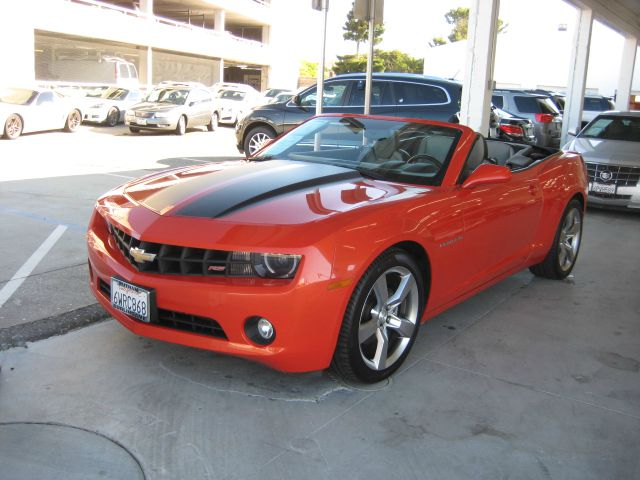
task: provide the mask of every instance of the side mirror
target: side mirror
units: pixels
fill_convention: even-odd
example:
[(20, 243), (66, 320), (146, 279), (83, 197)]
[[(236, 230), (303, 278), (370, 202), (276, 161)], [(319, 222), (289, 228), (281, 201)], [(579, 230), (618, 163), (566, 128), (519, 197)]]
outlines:
[(299, 95), (294, 95), (291, 99), (295, 105), (300, 106), (301, 104), (301, 100)]
[(487, 185), (505, 183), (511, 179), (512, 175), (511, 171), (508, 167), (504, 166), (489, 164), (480, 164), (464, 182), (462, 185), (462, 189), (471, 189), (483, 185)]
[(191, 107), (195, 105), (197, 103), (194, 101), (190, 102), (189, 103), (189, 107)]

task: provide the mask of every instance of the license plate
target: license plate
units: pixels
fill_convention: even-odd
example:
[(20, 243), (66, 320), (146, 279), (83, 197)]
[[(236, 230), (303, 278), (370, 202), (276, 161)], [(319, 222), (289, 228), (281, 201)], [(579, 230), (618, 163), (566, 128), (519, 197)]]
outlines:
[(136, 118), (135, 122), (139, 125), (146, 125), (147, 123), (146, 119), (138, 118)]
[(111, 277), (111, 305), (122, 312), (143, 322), (149, 323), (151, 319), (151, 291), (145, 289), (140, 287), (123, 281), (117, 278)]
[(614, 184), (604, 184), (593, 182), (591, 186), (590, 190), (596, 193), (613, 194), (615, 194), (616, 190), (616, 185)]

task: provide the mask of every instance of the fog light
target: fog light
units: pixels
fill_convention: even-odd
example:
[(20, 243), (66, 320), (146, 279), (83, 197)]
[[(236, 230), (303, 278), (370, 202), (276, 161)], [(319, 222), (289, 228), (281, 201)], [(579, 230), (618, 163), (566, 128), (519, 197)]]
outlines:
[(258, 322), (257, 326), (258, 332), (263, 339), (268, 340), (272, 337), (274, 332), (272, 324), (266, 319), (262, 318)]
[(251, 341), (259, 345), (270, 345), (275, 339), (275, 329), (273, 325), (270, 321), (262, 317), (254, 316), (247, 319), (245, 325), (245, 333)]

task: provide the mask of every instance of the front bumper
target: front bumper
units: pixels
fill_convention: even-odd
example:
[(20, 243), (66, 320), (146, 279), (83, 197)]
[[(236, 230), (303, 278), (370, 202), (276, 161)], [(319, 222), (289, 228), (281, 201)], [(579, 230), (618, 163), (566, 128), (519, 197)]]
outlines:
[(125, 123), (127, 126), (141, 129), (158, 130), (175, 130), (177, 126), (178, 118), (157, 118), (153, 117), (149, 118), (140, 118), (127, 115), (125, 119)]
[(83, 121), (87, 122), (102, 123), (106, 122), (109, 109), (101, 108), (89, 108), (84, 112)]
[[(216, 278), (174, 275), (164, 275), (139, 272), (124, 258), (108, 231), (101, 215), (94, 212), (87, 236), (88, 246), (91, 290), (103, 307), (117, 320), (135, 334), (155, 339), (232, 355), (259, 362), (278, 370), (290, 372), (302, 372), (326, 369), (331, 361), (345, 308), (351, 292), (351, 288), (330, 288), (330, 278), (320, 281), (313, 281), (314, 261), (306, 255), (295, 278), (290, 281), (278, 281), (249, 278)], [(166, 327), (139, 321), (113, 308), (104, 287), (114, 276), (144, 288), (154, 290), (158, 309), (214, 319), (224, 331), (226, 339)], [(254, 315), (269, 319), (275, 327), (276, 340), (268, 346), (257, 345), (248, 338), (244, 329), (246, 320)]]

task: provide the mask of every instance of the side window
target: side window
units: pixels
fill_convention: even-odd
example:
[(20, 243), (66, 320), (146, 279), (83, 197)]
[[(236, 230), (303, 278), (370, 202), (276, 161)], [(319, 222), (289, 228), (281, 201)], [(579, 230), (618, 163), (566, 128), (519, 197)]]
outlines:
[(53, 92), (44, 92), (39, 95), (37, 102), (37, 105), (42, 105), (48, 103), (53, 103), (54, 101), (54, 96)]
[[(393, 99), (389, 82), (374, 81), (372, 85), (371, 100), (371, 106), (389, 105), (393, 105)], [(359, 80), (353, 83), (348, 103), (349, 106), (364, 106), (366, 84), (364, 80)]]
[(397, 82), (394, 87), (395, 89), (397, 105), (416, 105), (439, 104), (444, 104), (449, 103), (449, 98), (446, 92), (443, 88), (431, 85), (413, 83)]
[(463, 168), (460, 177), (459, 182), (462, 183), (480, 165), (481, 165), (487, 156), (485, 139), (479, 134), (471, 150)]
[[(324, 85), (323, 90), (323, 106), (338, 106), (342, 105), (345, 92), (347, 90), (348, 82), (344, 81), (345, 82), (332, 82)], [(305, 92), (300, 95), (300, 101), (302, 106), (315, 106), (317, 99), (317, 92), (316, 87), (314, 87)]]
[(134, 78), (134, 79), (138, 78), (137, 72), (134, 65), (130, 64), (132, 65), (128, 65), (129, 72), (130, 76), (130, 78)]
[(497, 107), (501, 109), (505, 108), (504, 107), (504, 98), (500, 95), (492, 95), (492, 103)]
[(128, 67), (128, 65), (123, 63), (118, 63), (118, 74), (119, 78), (130, 78)]
[(188, 102), (190, 103), (194, 102), (195, 103), (200, 103), (204, 100), (204, 96), (201, 90), (192, 90), (189, 95)]

